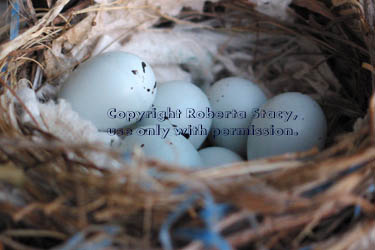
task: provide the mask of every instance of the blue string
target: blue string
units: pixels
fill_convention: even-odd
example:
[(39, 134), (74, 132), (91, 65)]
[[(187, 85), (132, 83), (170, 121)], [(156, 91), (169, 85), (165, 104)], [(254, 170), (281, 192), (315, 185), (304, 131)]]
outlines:
[(360, 216), (361, 212), (361, 207), (358, 205), (356, 205), (354, 209), (354, 219), (358, 218)]
[(299, 250), (312, 250), (314, 249), (310, 246), (306, 246), (306, 247), (299, 248)]
[[(18, 0), (16, 0), (13, 4), (11, 14), (10, 33), (10, 40), (13, 40), (18, 36), (19, 32), (20, 19), (19, 12), (19, 7)], [(5, 65), (1, 70), (2, 72), (6, 72), (7, 68), (7, 65)]]
[[(358, 205), (356, 205), (354, 209), (354, 218), (358, 218), (360, 216), (361, 212), (361, 207)], [(375, 185), (373, 184), (369, 186), (367, 190), (367, 192), (371, 193), (375, 192)]]
[(174, 189), (172, 193), (176, 195), (178, 195), (186, 193), (188, 191), (188, 187), (185, 185), (180, 185), (180, 186)]
[(11, 14), (11, 21), (10, 36), (10, 40), (12, 40), (16, 38), (18, 36), (19, 32), (20, 19), (19, 12), (19, 7), (18, 0), (16, 0), (13, 4)]
[[(202, 197), (205, 205), (199, 215), (205, 226), (204, 228), (188, 228), (175, 230), (174, 235), (190, 240), (197, 240), (202, 242), (205, 247), (215, 247), (220, 250), (228, 250), (232, 249), (228, 242), (215, 230), (216, 224), (225, 216), (230, 206), (226, 204), (216, 204), (211, 194), (208, 191), (203, 193), (194, 194), (188, 199), (181, 203), (178, 207), (166, 220), (163, 224), (160, 232), (159, 237), (164, 249), (169, 250), (173, 249), (171, 238), (169, 231), (173, 224), (180, 217), (189, 209), (193, 207), (194, 203), (200, 198)], [(185, 186), (182, 186), (175, 190), (179, 193), (187, 190)]]
[(334, 176), (318, 186), (306, 191), (301, 194), (304, 197), (310, 198), (315, 196), (318, 194), (323, 192), (327, 190), (342, 178), (352, 173), (361, 169), (366, 166), (366, 164), (370, 161), (368, 161), (361, 164), (354, 165), (351, 167), (347, 169), (341, 171), (335, 176)]
[(7, 65), (5, 65), (2, 69), (1, 71), (4, 72), (6, 72), (7, 68)]
[[(220, 250), (228, 250), (232, 249), (228, 242), (225, 240), (215, 228), (216, 224), (225, 216), (229, 209), (229, 205), (225, 204), (219, 204), (215, 203), (213, 197), (208, 191), (203, 194), (204, 198), (205, 205), (200, 214), (201, 219), (205, 222), (205, 229), (192, 229), (192, 234), (190, 235), (190, 239), (195, 240), (201, 241), (207, 248), (211, 247), (215, 247)], [(186, 236), (189, 237), (188, 233)], [(193, 232), (195, 231), (199, 234)]]
[(56, 250), (69, 250), (74, 249), (83, 241), (85, 237), (84, 233), (80, 232), (78, 232), (71, 238), (62, 246), (61, 247), (53, 248)]
[[(356, 205), (354, 209), (354, 218), (358, 218), (360, 216), (361, 212), (361, 207), (358, 205)], [(371, 193), (375, 192), (375, 185), (373, 184), (372, 184), (368, 187), (367, 192)]]
[(201, 218), (205, 224), (205, 228), (189, 228), (177, 230), (176, 233), (178, 236), (183, 237), (190, 240), (197, 240), (202, 242), (206, 248), (214, 247), (220, 250), (228, 250), (232, 249), (228, 242), (214, 229), (216, 225), (224, 216), (227, 212), (230, 207), (226, 204), (216, 204), (213, 199), (212, 195), (208, 191), (203, 194), (204, 198), (205, 206), (200, 213)]
[(229, 209), (229, 205), (225, 204), (216, 204), (212, 196), (209, 192), (205, 192), (204, 195), (205, 202), (205, 206), (200, 213), (200, 217), (205, 221), (206, 227), (210, 229), (210, 230), (214, 230), (215, 225), (219, 222), (221, 218), (223, 218), (228, 211)]
[(168, 250), (172, 250), (173, 248), (171, 238), (169, 231), (172, 226), (185, 212), (189, 210), (198, 199), (200, 197), (196, 194), (193, 194), (193, 195), (179, 205), (175, 211), (167, 217), (167, 218), (161, 227), (161, 229), (159, 235), (159, 239), (163, 247), (163, 249)]

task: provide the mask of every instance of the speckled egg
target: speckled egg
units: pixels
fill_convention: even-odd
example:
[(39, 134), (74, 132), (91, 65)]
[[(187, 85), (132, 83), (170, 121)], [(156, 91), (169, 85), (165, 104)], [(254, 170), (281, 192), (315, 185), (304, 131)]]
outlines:
[(102, 54), (92, 58), (79, 65), (77, 69), (72, 72), (60, 90), (59, 97), (65, 99), (71, 104), (73, 109), (83, 118), (92, 121), (99, 130), (105, 131), (109, 128), (120, 128), (135, 123), (138, 119), (137, 112), (147, 111), (151, 106), (155, 98), (157, 89), (156, 84), (155, 77), (151, 67), (147, 63), (137, 56), (126, 52), (117, 51)]
[(214, 145), (215, 145), (227, 148), (241, 155), (246, 155), (247, 136), (248, 135), (242, 132), (248, 127), (252, 118), (252, 113), (253, 109), (257, 108), (261, 105), (266, 102), (266, 97), (262, 90), (255, 84), (248, 80), (237, 77), (229, 77), (220, 80), (215, 83), (208, 89), (207, 94), (213, 110), (216, 115), (213, 120), (210, 138)]
[(152, 124), (168, 119), (171, 125), (174, 125), (177, 133), (184, 134), (187, 139), (192, 143), (195, 148), (199, 148), (207, 137), (211, 128), (212, 118), (211, 119), (206, 111), (211, 109), (210, 104), (206, 95), (201, 89), (191, 82), (181, 81), (172, 81), (163, 83), (158, 86), (158, 92), (154, 102), (153, 106), (158, 114), (158, 118), (143, 118), (140, 122), (144, 124)]
[(325, 143), (327, 128), (327, 122), (324, 114), (318, 103), (309, 96), (295, 92), (288, 92), (276, 96), (272, 98), (258, 109), (254, 111), (254, 117), (249, 128), (250, 134), (248, 138), (247, 151), (248, 160), (277, 155), (290, 152), (299, 152), (309, 150), (315, 147), (322, 148)]

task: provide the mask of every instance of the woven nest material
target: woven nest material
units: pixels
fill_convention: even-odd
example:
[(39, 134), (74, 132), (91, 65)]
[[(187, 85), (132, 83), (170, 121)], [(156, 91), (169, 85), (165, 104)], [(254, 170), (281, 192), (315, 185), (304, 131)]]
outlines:
[[(336, 249), (375, 249), (375, 98), (372, 94), (375, 86), (374, 70), (375, 56), (375, 3), (371, 0), (304, 0), (282, 1), (275, 7), (275, 1), (251, 1), (241, 0), (209, 2), (197, 1), (118, 1), (108, 4), (103, 1), (60, 1), (46, 1), (46, 6), (33, 7), (33, 1), (26, 1), (20, 9), (20, 34), (9, 40), (7, 35), (12, 26), (5, 22), (0, 28), (0, 81), (1, 85), (0, 150), (0, 249), (186, 249)], [(74, 138), (93, 127), (89, 124), (82, 125), (81, 131), (67, 123), (63, 134), (57, 128), (64, 122), (57, 117), (65, 112), (65, 106), (56, 106), (45, 91), (59, 84), (76, 65), (91, 56), (94, 46), (89, 38), (100, 33), (93, 33), (100, 20), (107, 13), (129, 18), (128, 26), (118, 39), (127, 42), (140, 30), (145, 32), (149, 29), (169, 30), (180, 25), (191, 31), (233, 37), (234, 44), (222, 42), (215, 59), (218, 63), (210, 78), (202, 80), (202, 84), (229, 75), (239, 75), (256, 80), (272, 95), (288, 91), (299, 91), (310, 95), (321, 104), (329, 122), (327, 147), (321, 152), (314, 150), (225, 166), (220, 168), (192, 171), (180, 169), (138, 156), (130, 165), (123, 162), (120, 154), (88, 139), (75, 143)], [(160, 170), (160, 177), (150, 176), (150, 167)], [(40, 99), (40, 106), (26, 98), (35, 95)], [(105, 167), (115, 164), (117, 168)]]

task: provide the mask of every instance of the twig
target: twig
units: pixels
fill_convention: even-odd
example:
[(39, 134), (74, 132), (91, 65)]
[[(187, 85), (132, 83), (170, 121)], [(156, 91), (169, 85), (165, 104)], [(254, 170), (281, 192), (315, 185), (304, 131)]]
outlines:
[(0, 242), (1, 242), (5, 245), (7, 245), (13, 248), (13, 249), (22, 250), (42, 250), (38, 248), (34, 248), (32, 247), (26, 246), (17, 242), (6, 236), (2, 235), (0, 235)]
[(48, 237), (63, 240), (67, 239), (67, 235), (64, 234), (59, 232), (47, 230), (24, 229), (18, 229), (20, 230), (7, 230), (3, 232), (3, 234), (12, 237), (40, 237), (38, 238)]

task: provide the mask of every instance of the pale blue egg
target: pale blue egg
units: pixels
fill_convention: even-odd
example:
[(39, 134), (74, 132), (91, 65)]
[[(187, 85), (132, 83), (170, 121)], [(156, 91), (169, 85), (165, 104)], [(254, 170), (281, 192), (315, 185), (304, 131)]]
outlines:
[(298, 152), (310, 150), (314, 147), (322, 149), (325, 143), (327, 128), (327, 122), (324, 113), (318, 103), (309, 96), (295, 92), (288, 92), (276, 96), (272, 98), (258, 109), (254, 111), (254, 117), (249, 128), (249, 134), (247, 148), (247, 154), (248, 160), (256, 159), (291, 152)]
[(239, 77), (229, 77), (220, 80), (215, 83), (208, 89), (207, 94), (213, 110), (216, 116), (213, 120), (210, 138), (214, 145), (215, 145), (227, 148), (241, 155), (246, 155), (247, 133), (244, 133), (251, 121), (253, 109), (257, 108), (261, 105), (266, 102), (266, 97), (262, 90), (256, 85), (250, 81)]
[(199, 148), (207, 137), (211, 128), (212, 118), (210, 118), (207, 111), (211, 109), (210, 104), (206, 95), (201, 89), (191, 82), (181, 81), (172, 81), (170, 82), (163, 83), (158, 86), (158, 91), (153, 106), (159, 114), (157, 118), (144, 118), (139, 122), (142, 124), (152, 124), (159, 123), (166, 118), (168, 119), (170, 124), (175, 126), (176, 133), (184, 134), (187, 139), (192, 143), (195, 148)]
[(105, 131), (109, 128), (120, 128), (134, 123), (138, 120), (137, 112), (147, 111), (151, 106), (155, 98), (157, 88), (154, 74), (151, 67), (147, 63), (137, 56), (126, 52), (117, 51), (102, 54), (92, 58), (79, 65), (77, 69), (73, 71), (67, 80), (63, 85), (58, 96), (67, 100), (75, 111), (83, 118), (92, 122), (100, 130)]
[(228, 149), (221, 147), (207, 147), (198, 151), (205, 166), (206, 167), (212, 167), (224, 165), (243, 161), (243, 159), (239, 155), (232, 151)]
[(125, 137), (120, 147), (122, 152), (133, 152), (138, 149), (138, 150), (142, 151), (145, 156), (151, 159), (154, 159), (181, 167), (191, 169), (199, 168), (203, 165), (199, 153), (189, 141), (185, 137), (175, 134), (170, 127), (162, 126), (159, 123), (158, 124), (146, 126), (134, 128), (132, 134)]

